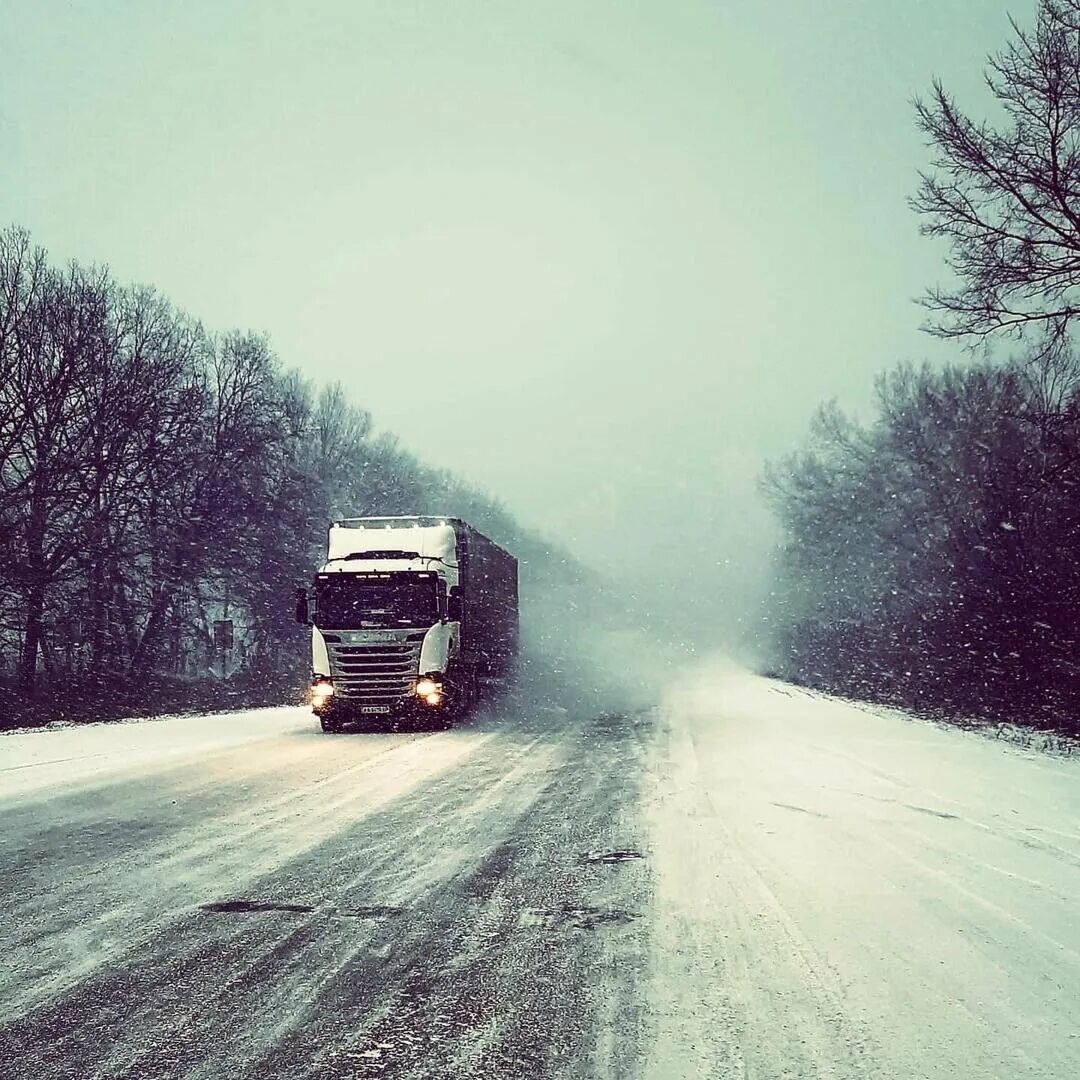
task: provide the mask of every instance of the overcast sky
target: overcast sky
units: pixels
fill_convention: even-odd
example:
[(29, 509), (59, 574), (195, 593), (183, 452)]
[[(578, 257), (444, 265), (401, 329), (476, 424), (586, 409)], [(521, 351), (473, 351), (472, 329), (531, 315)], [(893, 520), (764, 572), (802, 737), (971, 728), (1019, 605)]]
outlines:
[(284, 361), (319, 379), (340, 379), (360, 404), (428, 461), (457, 470), (601, 568), (627, 565), (670, 580), (672, 562), (692, 570), (694, 580), (756, 581), (767, 527), (755, 486), (763, 458), (789, 449), (823, 397), (864, 407), (875, 371), (898, 360), (946, 355), (919, 327), (915, 295), (941, 275), (942, 248), (921, 237), (905, 201), (926, 158), (909, 103), (937, 75), (977, 109), (983, 56), (1007, 40), (1007, 11), (1027, 22), (1033, 0), (773, 0), (356, 0), (147, 2), (0, 0), (0, 221), (24, 224), (56, 257), (108, 262), (120, 279), (152, 283), (210, 326), (266, 329)]

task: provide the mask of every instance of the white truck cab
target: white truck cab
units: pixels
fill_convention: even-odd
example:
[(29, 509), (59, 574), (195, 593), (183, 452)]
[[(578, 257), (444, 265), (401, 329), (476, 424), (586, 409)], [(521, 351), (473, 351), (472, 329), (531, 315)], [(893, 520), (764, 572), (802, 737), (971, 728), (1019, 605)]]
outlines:
[(314, 577), (312, 595), (301, 589), (296, 618), (312, 624), (312, 704), (325, 730), (339, 730), (348, 720), (417, 719), (445, 723), (469, 709), (478, 697), (480, 676), (503, 673), (517, 652), (517, 560), (463, 522), (453, 518), (411, 517), (346, 519), (329, 524), (327, 558)]

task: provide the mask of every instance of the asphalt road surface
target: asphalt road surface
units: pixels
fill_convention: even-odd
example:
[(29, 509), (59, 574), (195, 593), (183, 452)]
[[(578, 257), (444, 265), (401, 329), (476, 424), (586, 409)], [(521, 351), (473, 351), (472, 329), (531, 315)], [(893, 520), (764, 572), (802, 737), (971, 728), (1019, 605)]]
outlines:
[(447, 733), (324, 735), (304, 710), (287, 709), (8, 735), (1, 738), (0, 1076), (19, 1078), (651, 1077), (1070, 1078), (1080, 1075), (1080, 763), (1030, 753), (983, 738), (848, 706), (735, 672), (710, 670), (684, 679), (651, 709), (604, 709), (594, 700), (558, 707), (523, 692)]

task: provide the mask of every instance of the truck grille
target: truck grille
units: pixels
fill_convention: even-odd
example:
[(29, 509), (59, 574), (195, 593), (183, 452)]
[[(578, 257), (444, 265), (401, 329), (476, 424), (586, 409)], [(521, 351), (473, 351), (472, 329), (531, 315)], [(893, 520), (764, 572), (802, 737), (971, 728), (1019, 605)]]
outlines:
[(411, 695), (418, 675), (421, 650), (426, 631), (405, 632), (398, 640), (351, 644), (328, 644), (329, 659), (336, 692), (343, 700), (366, 705), (394, 705)]

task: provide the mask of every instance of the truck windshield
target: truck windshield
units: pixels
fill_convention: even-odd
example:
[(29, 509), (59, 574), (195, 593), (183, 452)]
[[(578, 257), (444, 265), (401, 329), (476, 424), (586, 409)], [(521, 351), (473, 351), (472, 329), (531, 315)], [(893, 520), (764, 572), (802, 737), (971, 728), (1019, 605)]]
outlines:
[(322, 629), (352, 629), (366, 627), (429, 626), (439, 619), (435, 578), (428, 577), (412, 577), (404, 575), (372, 581), (341, 574), (331, 581), (318, 582), (316, 588), (316, 625)]

